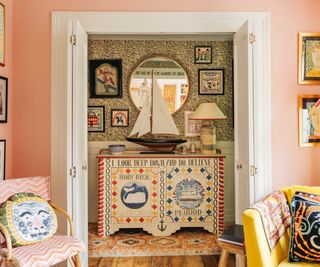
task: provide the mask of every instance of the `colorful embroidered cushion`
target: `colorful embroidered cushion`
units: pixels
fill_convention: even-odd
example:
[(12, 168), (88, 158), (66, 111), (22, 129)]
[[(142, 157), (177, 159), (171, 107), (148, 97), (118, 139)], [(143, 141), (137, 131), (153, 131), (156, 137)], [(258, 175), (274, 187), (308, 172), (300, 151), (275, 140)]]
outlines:
[(57, 218), (53, 209), (46, 200), (32, 193), (18, 193), (9, 198), (2, 206), (0, 209), (0, 223), (8, 230), (13, 246), (19, 246), (33, 244), (45, 240), (55, 234), (57, 230)]
[(270, 251), (274, 248), (280, 238), (285, 234), (287, 229), (290, 225), (291, 217), (290, 209), (285, 195), (283, 191), (277, 191), (273, 192), (262, 200), (255, 204), (254, 204), (252, 208), (257, 210), (260, 214), (263, 223), (263, 227), (266, 235)]
[(313, 194), (301, 192), (297, 192), (293, 198), (291, 203), (292, 213), (291, 236), (289, 254), (289, 261), (292, 262), (320, 262), (320, 195)]

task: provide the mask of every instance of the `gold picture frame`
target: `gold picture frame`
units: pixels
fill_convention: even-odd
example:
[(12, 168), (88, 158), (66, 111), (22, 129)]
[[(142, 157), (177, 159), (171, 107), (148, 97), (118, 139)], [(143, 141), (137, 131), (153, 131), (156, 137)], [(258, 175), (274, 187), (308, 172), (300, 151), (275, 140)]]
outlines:
[(320, 85), (320, 33), (304, 33), (302, 32), (298, 34), (298, 84)]
[(1, 3), (0, 4), (0, 66), (5, 66), (5, 5)]
[(320, 146), (320, 95), (299, 95), (298, 99), (299, 121), (299, 146), (306, 147), (311, 147)]

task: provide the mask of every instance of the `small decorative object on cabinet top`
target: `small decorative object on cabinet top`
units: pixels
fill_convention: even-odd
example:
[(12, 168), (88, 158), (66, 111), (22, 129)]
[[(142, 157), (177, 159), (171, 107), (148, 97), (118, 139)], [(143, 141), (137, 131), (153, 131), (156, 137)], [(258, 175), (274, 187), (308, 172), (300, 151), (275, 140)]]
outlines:
[(119, 144), (112, 144), (114, 145), (109, 145), (108, 150), (110, 154), (115, 155), (120, 155), (124, 153), (125, 151), (125, 145)]
[(299, 146), (320, 146), (320, 95), (300, 95), (298, 100), (299, 104)]
[(90, 93), (91, 91), (90, 98), (122, 98), (122, 59), (104, 59), (102, 60), (89, 60), (90, 82)]
[(320, 84), (320, 33), (299, 33), (299, 41), (298, 47), (299, 51), (298, 60), (298, 84)]

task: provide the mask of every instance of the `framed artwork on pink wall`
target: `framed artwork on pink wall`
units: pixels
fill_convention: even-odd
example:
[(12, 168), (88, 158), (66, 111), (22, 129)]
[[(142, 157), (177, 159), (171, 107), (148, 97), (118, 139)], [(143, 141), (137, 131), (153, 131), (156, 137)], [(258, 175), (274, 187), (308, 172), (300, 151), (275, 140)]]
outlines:
[(4, 66), (5, 64), (5, 7), (1, 2), (0, 4), (0, 66)]
[(7, 121), (7, 113), (8, 107), (7, 109), (8, 101), (8, 79), (0, 76), (0, 123), (6, 123)]
[(315, 85), (320, 84), (320, 33), (299, 33), (298, 48), (298, 84), (311, 84)]
[(5, 164), (6, 148), (6, 140), (0, 140), (0, 180), (4, 180), (5, 178)]
[(313, 146), (320, 146), (320, 95), (300, 95), (298, 99), (299, 113), (299, 145), (308, 147)]

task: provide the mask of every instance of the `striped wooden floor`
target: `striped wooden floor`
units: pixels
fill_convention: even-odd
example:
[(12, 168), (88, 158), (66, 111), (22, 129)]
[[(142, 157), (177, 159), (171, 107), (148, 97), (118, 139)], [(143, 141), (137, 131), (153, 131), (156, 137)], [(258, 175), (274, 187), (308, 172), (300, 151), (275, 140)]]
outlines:
[[(136, 257), (100, 258), (89, 257), (89, 267), (217, 267), (219, 262), (219, 254), (214, 256), (174, 256), (168, 257), (164, 256), (142, 257)], [(234, 256), (229, 257), (228, 267), (234, 267)]]

